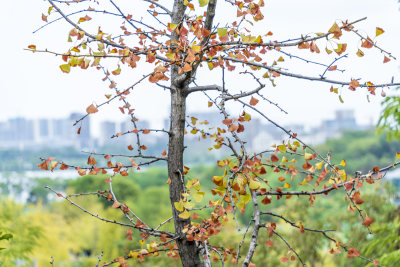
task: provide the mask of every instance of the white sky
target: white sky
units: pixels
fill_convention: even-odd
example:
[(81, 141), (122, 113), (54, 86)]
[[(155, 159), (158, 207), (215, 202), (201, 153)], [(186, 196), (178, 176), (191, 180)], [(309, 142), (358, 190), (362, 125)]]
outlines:
[[(105, 100), (104, 95), (109, 92), (108, 85), (100, 80), (105, 76), (96, 70), (82, 71), (73, 68), (70, 74), (62, 74), (58, 67), (62, 63), (61, 58), (43, 54), (35, 54), (22, 50), (31, 44), (36, 44), (38, 48), (53, 48), (62, 47), (59, 52), (65, 51), (67, 35), (71, 27), (63, 21), (51, 25), (35, 34), (31, 32), (43, 24), (40, 14), (46, 12), (49, 5), (46, 1), (21, 0), (23, 1), (3, 1), (0, 11), (0, 25), (2, 40), (0, 44), (1, 57), (0, 72), (0, 121), (11, 117), (22, 116), (29, 118), (50, 117), (63, 117), (74, 111), (83, 112), (90, 103), (100, 103)], [(265, 18), (258, 27), (265, 31), (274, 31), (274, 38), (281, 40), (313, 32), (326, 32), (335, 20), (354, 20), (367, 16), (369, 20), (356, 24), (360, 32), (375, 37), (375, 26), (383, 28), (386, 32), (378, 38), (378, 44), (388, 51), (392, 52), (394, 56), (400, 58), (400, 18), (399, 5), (396, 0), (337, 0), (333, 1), (311, 0), (265, 0), (266, 6), (263, 10)], [(365, 90), (359, 90), (352, 92), (346, 88), (341, 89), (345, 103), (341, 104), (335, 94), (329, 92), (330, 84), (305, 81), (282, 77), (277, 80), (278, 87), (272, 88), (268, 82), (263, 94), (278, 103), (290, 113), (286, 116), (272, 107), (265, 107), (264, 111), (283, 124), (296, 123), (309, 126), (319, 124), (322, 119), (332, 118), (335, 109), (354, 109), (359, 123), (366, 124), (376, 120), (380, 112), (381, 90), (377, 90), (377, 96), (370, 98), (370, 103), (367, 102)], [(346, 74), (342, 75), (330, 74), (330, 78), (347, 80), (351, 77), (381, 83), (388, 83), (394, 75), (396, 81), (400, 81), (398, 62), (393, 60), (386, 64), (382, 65), (383, 55), (376, 49), (364, 50), (366, 55), (362, 59), (354, 55), (361, 41), (353, 34), (347, 33), (348, 40), (354, 44), (348, 46), (349, 58), (338, 61), (338, 67), (347, 69)], [(135, 97), (130, 103), (137, 109), (138, 117), (151, 120), (153, 125), (160, 125), (168, 110), (168, 94), (157, 88), (152, 88), (147, 85), (135, 90)], [(93, 116), (94, 121), (103, 119), (118, 120), (122, 119), (117, 102), (108, 106)], [(324, 69), (300, 65), (296, 59), (285, 65), (295, 72), (315, 76), (321, 73)], [(194, 94), (188, 101), (188, 111), (207, 110), (206, 100), (201, 100)], [(126, 85), (130, 85), (140, 74), (123, 68), (123, 74), (118, 81), (122, 88)], [(230, 77), (230, 84), (245, 87), (238, 75)], [(210, 77), (207, 73), (199, 75), (199, 83), (206, 84)], [(217, 17), (222, 21), (227, 19), (227, 14), (217, 10)], [(325, 55), (319, 55), (313, 59), (330, 63)], [(326, 45), (322, 42), (318, 44), (322, 51)], [(110, 64), (110, 70), (114, 70), (117, 64)]]

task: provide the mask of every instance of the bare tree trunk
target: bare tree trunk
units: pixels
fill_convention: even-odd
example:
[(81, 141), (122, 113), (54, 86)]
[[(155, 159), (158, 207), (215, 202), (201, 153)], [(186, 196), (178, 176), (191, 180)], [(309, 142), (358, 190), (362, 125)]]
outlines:
[(172, 86), (171, 93), (171, 118), (169, 143), (168, 152), (168, 174), (171, 180), (169, 187), (172, 211), (175, 227), (175, 233), (182, 236), (177, 241), (179, 252), (183, 266), (202, 266), (199, 255), (199, 251), (194, 241), (188, 241), (182, 231), (185, 225), (187, 225), (191, 223), (190, 219), (183, 219), (179, 217), (179, 213), (174, 206), (174, 202), (179, 202), (182, 197), (185, 187), (183, 173), (184, 132), (185, 120), (185, 105), (186, 97), (183, 92), (183, 88)]
[[(185, 74), (178, 75), (178, 67), (175, 65), (171, 65), (171, 97), (170, 132), (168, 150), (168, 174), (171, 181), (169, 188), (171, 205), (175, 228), (175, 233), (180, 236), (177, 242), (181, 260), (183, 266), (201, 266), (199, 251), (194, 241), (188, 241), (182, 231), (185, 225), (191, 224), (190, 219), (183, 219), (179, 217), (179, 213), (175, 208), (174, 203), (180, 201), (184, 192), (185, 186), (183, 174), (184, 131), (185, 130), (186, 98), (185, 90), (188, 85), (188, 79)], [(186, 6), (183, 5), (183, 0), (175, 0), (173, 9), (172, 22), (178, 25), (183, 18)], [(179, 37), (175, 32), (172, 34), (171, 41), (177, 41)]]
[[(183, 174), (183, 162), (184, 140), (187, 89), (191, 78), (197, 70), (194, 66), (193, 73), (189, 73), (178, 74), (178, 65), (171, 65), (171, 97), (170, 132), (168, 148), (168, 174), (171, 181), (169, 188), (171, 205), (175, 228), (175, 233), (181, 237), (177, 240), (178, 248), (183, 266), (203, 266), (200, 257), (200, 251), (195, 242), (187, 240), (182, 232), (185, 226), (191, 223), (190, 219), (183, 219), (179, 217), (179, 213), (175, 208), (174, 203), (179, 202), (185, 190), (185, 184)], [(180, 25), (184, 17), (186, 7), (183, 0), (175, 0), (172, 13), (172, 23)], [(210, 31), (215, 13), (216, 0), (211, 0), (208, 7), (205, 27)], [(173, 48), (179, 40), (179, 35), (174, 30), (171, 34), (171, 47)], [(208, 41), (207, 37), (204, 42)]]

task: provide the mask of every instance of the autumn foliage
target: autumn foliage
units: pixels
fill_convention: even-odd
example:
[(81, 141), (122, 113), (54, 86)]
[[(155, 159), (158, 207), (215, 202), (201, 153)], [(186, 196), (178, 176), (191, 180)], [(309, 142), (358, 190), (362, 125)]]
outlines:
[[(293, 221), (268, 209), (268, 205), (275, 201), (296, 201), (296, 197), (308, 198), (310, 209), (319, 198), (328, 198), (331, 192), (339, 190), (349, 205), (342, 212), (353, 212), (368, 233), (374, 221), (363, 207), (368, 205), (362, 198), (362, 188), (365, 183), (373, 184), (382, 178), (382, 174), (399, 163), (388, 163), (387, 167), (374, 167), (373, 162), (369, 173), (346, 174), (346, 161), (333, 162), (330, 155), (324, 156), (302, 140), (301, 136), (274, 121), (258, 108), (262, 105), (274, 104), (279, 112), (286, 112), (261, 93), (268, 83), (275, 87), (284, 78), (318, 81), (335, 94), (339, 94), (338, 86), (354, 91), (365, 90), (374, 96), (376, 88), (398, 85), (394, 83), (371, 82), (367, 79), (335, 80), (329, 78), (329, 72), (340, 72), (339, 61), (349, 53), (361, 57), (371, 49), (376, 49), (383, 53), (383, 63), (388, 63), (393, 56), (376, 44), (375, 38), (385, 32), (377, 26), (374, 38), (360, 34), (355, 25), (366, 18), (350, 21), (335, 21), (326, 31), (303, 35), (295, 33), (300, 37), (284, 41), (275, 40), (271, 30), (257, 35), (251, 30), (264, 22), (262, 10), (266, 8), (263, 0), (223, 1), (211, 0), (181, 0), (169, 1), (143, 0), (140, 6), (127, 8), (110, 0), (108, 4), (85, 1), (48, 1), (50, 7), (41, 17), (48, 24), (51, 18), (60, 17), (71, 26), (67, 36), (70, 48), (64, 52), (38, 49), (36, 45), (27, 46), (30, 51), (60, 55), (60, 71), (67, 74), (72, 71), (94, 69), (103, 72), (111, 93), (106, 95), (103, 103), (87, 105), (87, 114), (75, 124), (96, 113), (106, 104), (119, 101), (119, 109), (124, 116), (129, 116), (132, 123), (130, 131), (115, 133), (115, 139), (127, 134), (135, 136), (136, 143), (127, 146), (127, 155), (90, 153), (86, 166), (77, 166), (51, 158), (45, 159), (37, 166), (46, 171), (75, 169), (80, 176), (89, 175), (108, 174), (109, 190), (96, 193), (112, 208), (120, 210), (127, 222), (117, 222), (99, 217), (94, 210), (87, 213), (101, 220), (128, 227), (127, 237), (130, 241), (134, 232), (139, 232), (141, 249), (121, 253), (121, 257), (109, 260), (104, 266), (114, 264), (128, 267), (130, 260), (144, 262), (148, 256), (169, 257), (182, 261), (183, 266), (211, 266), (212, 262), (224, 262), (228, 265), (254, 266), (252, 259), (257, 246), (275, 246), (271, 239), (261, 240), (258, 233), (265, 230), (269, 237), (276, 236), (288, 245), (289, 254), (283, 253), (279, 260), (283, 263), (297, 260), (304, 266), (304, 261), (290, 244), (290, 238), (279, 234), (281, 225), (288, 224), (305, 235), (315, 232), (330, 242), (328, 253), (347, 253), (348, 258), (357, 258), (378, 265), (376, 261), (363, 257), (357, 249), (349, 247), (328, 230), (308, 228), (308, 221)], [(158, 225), (147, 225), (136, 213), (114, 194), (112, 184), (115, 175), (127, 176), (129, 171), (140, 172), (140, 167), (163, 161), (168, 167), (168, 180), (164, 182), (169, 186), (172, 216)], [(139, 83), (147, 83), (156, 89), (170, 90), (170, 129), (141, 129), (133, 106), (128, 101)], [(223, 174), (209, 177), (214, 187), (209, 191), (203, 190), (201, 180), (187, 176), (190, 167), (184, 165), (184, 135), (197, 135), (209, 148), (210, 153), (224, 148), (229, 156), (216, 162)], [(265, 143), (265, 150), (250, 152), (243, 137), (253, 116), (261, 117), (285, 133), (287, 138), (276, 144)], [(305, 62), (323, 66), (323, 75), (316, 76), (288, 71), (280, 65), (294, 56), (285, 50), (290, 48), (294, 51), (308, 51), (311, 58), (314, 53), (325, 53), (331, 56), (331, 61), (325, 64), (298, 57)], [(200, 118), (186, 116), (186, 97), (195, 92), (202, 92), (215, 116), (220, 116), (220, 125), (211, 125)], [(236, 244), (215, 243), (216, 237), (230, 225), (238, 225), (237, 216), (251, 210), (246, 232), (240, 231), (241, 241)], [(146, 154), (147, 147), (142, 141), (142, 136), (161, 131), (169, 137), (165, 151), (158, 155)], [(152, 70), (136, 80), (127, 88), (119, 88), (116, 83), (121, 72), (141, 72), (144, 65)], [(236, 90), (227, 86), (226, 76), (233, 72), (257, 86)], [(362, 41), (357, 51), (348, 51), (348, 45), (340, 39), (346, 34)], [(220, 7), (230, 12), (231, 20), (225, 25), (217, 24), (216, 13)], [(200, 85), (209, 81), (195, 80), (199, 71), (210, 71), (218, 83)], [(114, 32), (104, 32), (101, 25), (111, 18), (120, 23), (120, 28)], [(70, 197), (48, 188), (60, 197), (81, 209)], [(163, 226), (170, 221), (174, 223), (174, 231), (163, 230)], [(97, 31), (85, 30), (93, 22), (98, 24)], [(146, 16), (142, 19), (136, 8), (146, 10)], [(81, 17), (69, 16), (69, 12), (75, 12)], [(206, 216), (200, 216), (197, 210), (202, 210)], [(245, 251), (243, 246), (244, 240), (247, 244)]]

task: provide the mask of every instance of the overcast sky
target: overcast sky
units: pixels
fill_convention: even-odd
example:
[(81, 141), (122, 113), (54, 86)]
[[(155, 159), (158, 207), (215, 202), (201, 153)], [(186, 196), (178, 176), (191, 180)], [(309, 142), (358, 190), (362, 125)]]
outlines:
[[(60, 58), (43, 54), (35, 54), (22, 50), (31, 44), (35, 44), (40, 48), (57, 48), (66, 41), (68, 31), (71, 27), (62, 21), (49, 26), (35, 34), (31, 33), (42, 24), (41, 14), (46, 12), (49, 5), (46, 1), (32, 0), (3, 1), (0, 11), (0, 24), (2, 40), (0, 44), (1, 57), (0, 72), (1, 81), (0, 88), (0, 120), (18, 116), (31, 118), (56, 117), (63, 117), (74, 111), (83, 112), (90, 103), (100, 103), (104, 101), (104, 94), (108, 93), (108, 85), (100, 80), (105, 76), (94, 70), (80, 71), (74, 68), (69, 75), (61, 73), (58, 67), (62, 62)], [(337, 0), (333, 1), (311, 0), (264, 0), (266, 4), (263, 12), (265, 17), (258, 27), (265, 31), (272, 31), (276, 40), (282, 40), (313, 32), (326, 32), (335, 21), (346, 20), (352, 21), (367, 16), (367, 20), (356, 25), (363, 33), (375, 37), (375, 26), (383, 28), (386, 32), (378, 38), (378, 44), (388, 51), (392, 52), (394, 56), (400, 58), (400, 15), (398, 2), (394, 0)], [(354, 109), (359, 123), (365, 124), (376, 121), (380, 111), (381, 89), (377, 90), (378, 96), (372, 97), (367, 101), (365, 90), (359, 90), (352, 92), (346, 88), (340, 90), (345, 104), (339, 103), (338, 96), (329, 92), (329, 84), (304, 81), (288, 78), (277, 79), (278, 86), (274, 88), (268, 85), (263, 94), (280, 105), (289, 112), (287, 116), (268, 106), (264, 109), (275, 119), (286, 123), (297, 123), (309, 126), (319, 124), (322, 119), (333, 118), (335, 109)], [(332, 74), (332, 78), (347, 80), (352, 77), (382, 83), (390, 82), (392, 76), (400, 82), (399, 61), (394, 60), (383, 65), (383, 55), (376, 49), (367, 50), (364, 58), (358, 58), (355, 54), (360, 43), (359, 39), (353, 34), (347, 34), (350, 44), (347, 50), (350, 54), (350, 58), (339, 61), (338, 68), (348, 69), (343, 75)], [(159, 89), (148, 88), (148, 84), (135, 90), (135, 98), (132, 103), (137, 110), (139, 117), (151, 120), (153, 125), (160, 125), (168, 110), (167, 93)], [(94, 121), (104, 119), (117, 120), (121, 118), (117, 103), (108, 106), (93, 116)], [(295, 60), (285, 62), (290, 70), (298, 73), (302, 72), (311, 76), (318, 76), (324, 69), (301, 65)], [(208, 110), (206, 101), (193, 94), (188, 101), (188, 111)], [(121, 75), (120, 85), (129, 85), (138, 74), (126, 72), (125, 76)], [(208, 77), (207, 73), (199, 75), (199, 83), (206, 84)], [(216, 17), (222, 21), (227, 19), (226, 14), (218, 10)], [(330, 63), (326, 56), (320, 54), (316, 59)], [(231, 77), (231, 84), (240, 84), (240, 78)], [(320, 45), (321, 51), (326, 46)]]

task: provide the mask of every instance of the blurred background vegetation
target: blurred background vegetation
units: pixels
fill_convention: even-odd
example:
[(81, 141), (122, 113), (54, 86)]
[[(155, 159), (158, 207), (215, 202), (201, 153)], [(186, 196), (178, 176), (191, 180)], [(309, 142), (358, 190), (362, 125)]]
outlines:
[[(130, 240), (126, 232), (128, 228), (103, 222), (83, 212), (44, 188), (46, 184), (58, 192), (67, 193), (95, 192), (108, 189), (107, 176), (87, 176), (69, 179), (40, 177), (20, 179), (18, 183), (11, 183), (15, 176), (24, 177), (24, 173), (18, 173), (0, 181), (0, 229), (3, 234), (10, 234), (9, 238), (0, 241), (0, 262), (5, 266), (49, 266), (50, 256), (54, 258), (55, 266), (94, 266), (97, 262), (97, 256), (103, 251), (102, 262), (110, 261), (119, 256), (126, 255), (130, 250), (145, 247), (152, 239), (148, 240), (142, 245), (137, 241), (143, 239), (136, 231)], [(264, 211), (270, 211), (281, 214), (296, 223), (302, 221), (305, 227), (317, 229), (337, 229), (330, 235), (351, 247), (357, 248), (363, 256), (377, 260), (384, 266), (400, 266), (400, 209), (394, 201), (400, 189), (385, 179), (373, 185), (365, 184), (362, 193), (362, 199), (366, 202), (361, 206), (375, 222), (371, 226), (373, 236), (362, 226), (358, 214), (349, 211), (348, 204), (342, 191), (333, 192), (326, 196), (317, 196), (312, 208), (307, 197), (297, 197), (277, 199), (273, 197), (271, 205), (260, 205)], [(171, 216), (166, 171), (165, 167), (157, 166), (136, 172), (131, 172), (127, 177), (118, 176), (113, 179), (113, 188), (119, 199), (125, 203), (150, 226), (154, 227)], [(371, 164), (385, 166), (394, 162), (396, 158), (396, 152), (400, 152), (400, 142), (394, 141), (388, 142), (386, 135), (377, 135), (372, 131), (347, 132), (340, 138), (330, 140), (317, 148), (323, 153), (332, 153), (334, 163), (346, 159), (346, 173), (351, 174), (357, 170), (364, 173), (372, 168)], [(297, 229), (276, 218), (264, 216), (267, 222), (277, 222), (277, 231), (294, 247), (309, 266), (366, 266), (365, 262), (357, 258), (348, 259), (345, 252), (332, 254), (328, 253), (335, 246), (320, 234), (307, 232), (303, 234)], [(262, 229), (256, 254), (253, 261), (258, 266), (278, 266), (282, 264), (280, 258), (284, 256), (290, 257), (287, 246), (274, 235), (269, 239), (267, 231)], [(244, 214), (238, 214), (241, 233), (234, 231), (236, 227), (232, 219), (225, 227), (225, 231), (218, 236), (211, 238), (210, 243), (229, 247), (240, 242), (245, 228), (250, 219), (251, 208), (249, 204)], [(76, 203), (102, 217), (123, 222), (127, 220), (104, 199), (93, 196), (73, 198)], [(224, 170), (215, 165), (191, 166), (187, 178), (199, 178), (203, 192), (215, 187), (211, 178), (215, 175), (221, 175)], [(161, 253), (158, 257), (147, 257), (141, 266), (176, 266), (180, 263)], [(277, 175), (267, 170), (266, 178), (272, 186), (277, 182)], [(216, 198), (207, 193), (202, 205)], [(196, 212), (199, 216), (198, 222), (208, 211), (201, 210)], [(168, 223), (161, 229), (170, 230), (174, 229), (172, 223)], [(298, 266), (298, 261), (284, 264), (288, 266)], [(265, 244), (268, 240), (274, 244), (271, 248)], [(297, 182), (293, 182), (292, 189), (298, 188)], [(243, 252), (248, 245), (247, 239), (243, 246)], [(137, 264), (137, 260), (130, 260), (131, 265)], [(227, 266), (232, 259), (228, 257)], [(214, 259), (219, 256), (211, 254)]]

